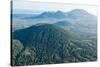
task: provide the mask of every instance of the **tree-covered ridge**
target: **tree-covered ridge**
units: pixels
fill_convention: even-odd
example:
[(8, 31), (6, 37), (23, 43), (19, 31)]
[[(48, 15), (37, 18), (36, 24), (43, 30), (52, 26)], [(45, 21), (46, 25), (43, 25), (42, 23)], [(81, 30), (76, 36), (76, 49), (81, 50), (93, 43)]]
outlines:
[(27, 42), (29, 47), (29, 42), (31, 46), (31, 43), (39, 42), (40, 40), (40, 43), (48, 43), (48, 40), (50, 43), (50, 40), (52, 44), (55, 42), (57, 42), (55, 41), (59, 39), (59, 42), (64, 40), (65, 38), (66, 41), (72, 39), (80, 39), (80, 36), (76, 34), (73, 32), (64, 30), (64, 29), (52, 24), (42, 24), (44, 25), (34, 26), (34, 25), (28, 28), (15, 31), (13, 34), (13, 38), (16, 39), (20, 40), (21, 42), (27, 44)]
[(12, 46), (14, 53), (11, 55), (15, 57), (12, 60), (12, 65), (19, 65), (17, 66), (21, 65), (25, 65), (42, 64), (48, 64), (57, 63), (74, 62), (78, 62), (82, 61), (80, 62), (89, 61), (94, 61), (98, 58), (97, 57), (96, 42), (92, 42), (94, 41), (87, 39), (89, 40), (84, 39), (79, 35), (78, 35), (74, 32), (68, 30), (64, 30), (64, 29), (56, 25), (50, 24), (42, 24), (44, 25), (40, 24), (42, 25), (34, 25), (28, 28), (23, 29), (15, 31), (14, 33), (13, 31), (13, 40), (14, 38)]

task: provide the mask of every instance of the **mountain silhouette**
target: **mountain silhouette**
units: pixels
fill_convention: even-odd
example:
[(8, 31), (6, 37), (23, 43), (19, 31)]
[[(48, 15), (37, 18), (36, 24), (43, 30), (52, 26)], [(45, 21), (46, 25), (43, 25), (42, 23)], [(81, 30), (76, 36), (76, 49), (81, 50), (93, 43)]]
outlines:
[(56, 19), (61, 18), (65, 18), (66, 16), (63, 12), (59, 11), (55, 12), (44, 12), (41, 14), (33, 18), (58, 18)]

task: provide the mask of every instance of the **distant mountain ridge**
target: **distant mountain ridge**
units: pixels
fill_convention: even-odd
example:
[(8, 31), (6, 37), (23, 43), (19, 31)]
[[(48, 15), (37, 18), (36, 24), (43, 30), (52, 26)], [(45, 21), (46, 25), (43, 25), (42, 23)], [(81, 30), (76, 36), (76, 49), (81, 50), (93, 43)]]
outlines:
[(59, 18), (57, 19), (61, 18), (74, 17), (74, 18), (77, 17), (82, 17), (86, 15), (90, 16), (94, 16), (95, 18), (95, 16), (82, 9), (75, 9), (73, 10), (68, 12), (56, 11), (58, 12), (53, 12), (47, 11), (49, 12), (44, 12), (38, 15), (39, 16), (32, 17), (35, 18)]
[(58, 11), (56, 12), (45, 12), (35, 17), (36, 18), (65, 18), (66, 16), (64, 12)]

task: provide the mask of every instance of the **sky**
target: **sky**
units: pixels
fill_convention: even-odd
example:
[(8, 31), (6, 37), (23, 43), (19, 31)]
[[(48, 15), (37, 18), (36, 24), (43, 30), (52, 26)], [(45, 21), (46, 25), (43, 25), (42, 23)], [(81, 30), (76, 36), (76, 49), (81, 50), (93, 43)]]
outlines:
[(97, 7), (92, 5), (82, 5), (76, 4), (78, 5), (74, 4), (60, 3), (55, 3), (51, 2), (53, 3), (47, 2), (41, 2), (27, 1), (20, 1), (17, 0), (13, 1), (13, 12), (16, 13), (32, 13), (33, 12), (37, 13), (45, 11), (56, 11), (60, 10), (61, 11), (66, 12), (70, 11), (74, 9), (83, 9), (90, 13), (94, 15), (97, 15)]

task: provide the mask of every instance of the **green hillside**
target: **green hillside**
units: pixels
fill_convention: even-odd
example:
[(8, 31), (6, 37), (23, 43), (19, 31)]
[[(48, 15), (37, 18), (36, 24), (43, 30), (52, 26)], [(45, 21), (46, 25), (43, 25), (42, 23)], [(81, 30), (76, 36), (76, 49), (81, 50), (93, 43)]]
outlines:
[[(16, 58), (16, 60), (15, 59), (12, 59), (15, 63), (12, 64), (12, 65), (32, 65), (35, 64), (36, 65), (36, 64), (51, 64), (51, 63), (80, 62), (81, 61), (81, 62), (84, 62), (84, 61), (95, 61), (97, 57), (96, 56), (97, 54), (96, 54), (96, 44), (92, 42), (91, 40), (85, 40), (82, 38), (80, 37), (80, 35), (78, 35), (77, 34), (67, 30), (64, 30), (64, 29), (58, 26), (52, 24), (35, 25), (25, 29), (17, 30), (17, 31), (13, 32), (13, 38), (14, 40), (12, 45), (14, 45), (14, 47), (13, 47), (14, 49), (13, 50), (15, 50), (15, 52), (16, 54), (13, 53), (14, 57)], [(18, 45), (19, 49), (15, 49), (17, 44), (20, 44)], [(17, 43), (16, 43), (16, 40), (19, 40), (19, 41), (17, 41)], [(18, 42), (20, 41), (21, 43)], [(17, 52), (17, 51), (19, 51)]]

